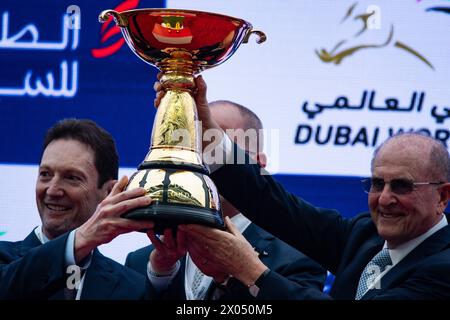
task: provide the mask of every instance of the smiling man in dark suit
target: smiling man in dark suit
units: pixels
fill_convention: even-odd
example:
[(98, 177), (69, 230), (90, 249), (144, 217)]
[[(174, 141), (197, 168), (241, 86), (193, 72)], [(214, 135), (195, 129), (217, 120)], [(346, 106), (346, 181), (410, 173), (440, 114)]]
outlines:
[(151, 200), (145, 196), (145, 190), (123, 191), (127, 183), (126, 176), (117, 181), (118, 169), (118, 157), (114, 141), (110, 134), (89, 120), (65, 119), (49, 129), (45, 138), (36, 185), (36, 201), (42, 224), (34, 229), (23, 241), (14, 242), (0, 241), (0, 299), (142, 299), (152, 297), (154, 292), (145, 277), (100, 254), (96, 247), (104, 243), (108, 243), (120, 234), (144, 228), (152, 228), (152, 222), (142, 223), (120, 218), (125, 209), (148, 205)]

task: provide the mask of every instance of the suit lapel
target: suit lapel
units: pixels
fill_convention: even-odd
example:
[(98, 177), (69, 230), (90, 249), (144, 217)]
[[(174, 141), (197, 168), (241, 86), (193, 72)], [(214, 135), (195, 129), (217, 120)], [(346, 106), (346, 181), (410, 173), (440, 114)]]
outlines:
[(22, 256), (26, 255), (30, 249), (40, 246), (41, 244), (40, 240), (37, 237), (33, 228), (33, 230), (22, 242), (19, 251), (19, 255)]
[(104, 299), (108, 299), (113, 296), (115, 288), (119, 280), (119, 276), (111, 266), (103, 255), (96, 249), (93, 254), (91, 264), (86, 271), (85, 278), (81, 295), (82, 300)]
[(427, 257), (442, 251), (446, 248), (450, 246), (450, 225), (449, 225), (436, 232), (420, 244), (384, 275), (381, 280), (381, 289), (369, 290), (366, 295), (363, 296), (364, 299), (368, 299), (385, 291), (386, 290), (394, 287), (405, 280), (413, 269), (417, 268), (417, 263), (424, 260)]
[(260, 258), (263, 262), (265, 257), (269, 256), (270, 253), (268, 249), (271, 243), (275, 238), (271, 235), (255, 225), (255, 224), (251, 223), (246, 229), (243, 234), (243, 235), (247, 240), (254, 248), (256, 252), (258, 252)]
[(356, 293), (361, 275), (368, 262), (381, 250), (384, 243), (384, 240), (376, 236), (365, 242), (357, 251), (350, 263), (345, 266), (344, 269), (338, 272), (339, 276), (335, 280), (330, 294), (336, 299), (342, 299), (351, 300), (355, 299)]
[[(35, 233), (34, 228), (33, 230), (21, 243), (18, 254), (22, 257), (28, 254), (30, 250), (37, 247), (42, 245), (41, 241), (38, 238)], [(61, 280), (61, 287), (55, 287), (48, 296), (49, 301), (50, 300), (64, 300), (68, 298), (65, 295), (65, 290), (63, 289), (65, 286), (65, 279)]]

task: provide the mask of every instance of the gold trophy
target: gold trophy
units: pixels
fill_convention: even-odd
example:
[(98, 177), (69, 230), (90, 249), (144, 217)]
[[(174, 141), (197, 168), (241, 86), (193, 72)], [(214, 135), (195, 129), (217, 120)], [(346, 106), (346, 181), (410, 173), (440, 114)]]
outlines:
[(162, 73), (160, 81), (166, 92), (158, 108), (153, 126), (150, 150), (136, 172), (131, 176), (127, 189), (144, 187), (153, 201), (149, 206), (135, 209), (127, 212), (123, 217), (140, 220), (153, 220), (155, 224), (155, 231), (159, 233), (166, 228), (172, 228), (179, 224), (196, 223), (224, 229), (224, 225), (217, 188), (209, 177), (209, 169), (203, 162), (201, 157), (202, 135), (199, 126), (196, 106), (192, 95), (195, 90), (194, 76), (202, 71), (224, 63), (237, 49), (241, 43), (247, 43), (251, 34), (255, 33), (258, 37), (257, 43), (265, 42), (266, 38), (263, 32), (252, 30), (252, 25), (243, 20), (223, 15), (199, 11), (170, 9), (140, 9), (121, 12), (106, 10), (99, 15), (99, 22), (105, 22), (112, 16), (133, 52), (145, 62), (158, 68)]

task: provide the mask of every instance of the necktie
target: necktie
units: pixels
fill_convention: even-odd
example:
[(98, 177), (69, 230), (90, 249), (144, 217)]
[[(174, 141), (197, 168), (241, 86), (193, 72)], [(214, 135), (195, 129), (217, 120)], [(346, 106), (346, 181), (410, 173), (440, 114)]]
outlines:
[(192, 285), (192, 289), (195, 294), (198, 288), (202, 278), (202, 274), (198, 268), (196, 268), (194, 274)]
[[(67, 282), (63, 283), (64, 287), (60, 288), (56, 293), (48, 297), (49, 300), (76, 300), (77, 294), (81, 288), (80, 286), (78, 290), (76, 287), (73, 287), (73, 283), (69, 286)], [(86, 270), (81, 269), (80, 281), (80, 285), (82, 285), (84, 277), (85, 272)]]
[(361, 275), (355, 299), (360, 300), (374, 281), (381, 273), (385, 271), (388, 265), (392, 265), (392, 261), (390, 257), (388, 248), (384, 248), (376, 255), (372, 259), (367, 265)]
[(76, 300), (77, 296), (79, 290), (81, 290), (84, 282), (84, 277), (87, 269), (81, 269), (80, 267), (80, 277), (78, 285), (79, 286), (71, 289), (70, 290), (67, 286), (67, 284), (66, 283), (66, 288), (64, 288), (64, 294), (65, 300)]
[(203, 300), (206, 294), (209, 285), (209, 283), (207, 287), (203, 282), (205, 277), (203, 273), (199, 270), (201, 269), (196, 268), (194, 274), (193, 280), (191, 288), (192, 288), (192, 292), (195, 300)]
[(191, 288), (193, 296), (195, 300), (217, 300), (221, 298), (224, 294), (228, 292), (227, 286), (220, 284), (216, 283), (210, 278), (204, 275), (200, 270), (201, 269), (196, 268), (192, 282)]

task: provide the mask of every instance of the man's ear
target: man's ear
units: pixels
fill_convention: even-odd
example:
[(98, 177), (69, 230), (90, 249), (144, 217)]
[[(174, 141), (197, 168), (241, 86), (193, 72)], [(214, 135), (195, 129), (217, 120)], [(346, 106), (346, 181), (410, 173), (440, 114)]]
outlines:
[(439, 186), (438, 190), (440, 195), (439, 204), (439, 211), (442, 212), (445, 210), (450, 200), (450, 183), (446, 183), (440, 186)]
[(266, 157), (265, 153), (262, 152), (257, 154), (256, 159), (257, 162), (261, 168), (265, 168), (267, 164), (267, 155)]

